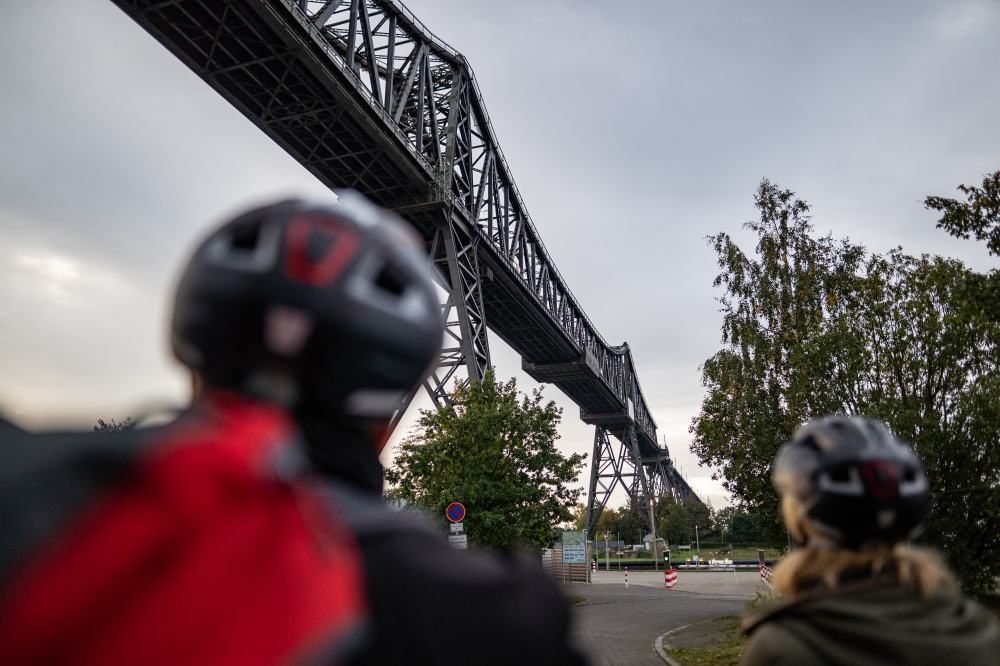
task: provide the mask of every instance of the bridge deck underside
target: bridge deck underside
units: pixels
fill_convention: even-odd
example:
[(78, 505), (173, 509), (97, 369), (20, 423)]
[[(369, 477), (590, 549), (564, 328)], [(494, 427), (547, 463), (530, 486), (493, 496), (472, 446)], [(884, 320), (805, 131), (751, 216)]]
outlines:
[(582, 359), (563, 363), (554, 363), (536, 364), (527, 359), (522, 359), (522, 368), (537, 381), (555, 384), (585, 411), (598, 411), (621, 410), (621, 401)]
[[(415, 225), (428, 242), (449, 211), (447, 205), (431, 199), (432, 176), (398, 146), (396, 140), (366, 116), (372, 112), (353, 102), (349, 84), (310, 64), (316, 57), (305, 44), (289, 43), (287, 32), (271, 24), (275, 19), (238, 3), (232, 5), (196, 0), (188, 0), (144, 11), (141, 24), (186, 64), (330, 188), (354, 187), (380, 204), (394, 208)], [(577, 358), (580, 352), (560, 327), (532, 302), (534, 295), (506, 274), (510, 271), (488, 252), (482, 252), (483, 263), (492, 275), (482, 282), (484, 305), (489, 313), (489, 327), (530, 362), (547, 362)], [(132, 0), (121, 4), (141, 8), (155, 3)]]
[[(436, 229), (454, 213), (435, 188), (436, 173), (421, 161), (358, 91), (348, 75), (289, 18), (263, 2), (216, 2), (212, 0), (179, 0), (170, 3), (153, 0), (114, 0), (124, 11), (329, 188), (353, 187), (378, 203), (394, 209), (415, 225), (430, 244)], [(553, 383), (578, 404), (585, 422), (605, 425), (615, 437), (625, 438), (630, 421), (620, 399), (601, 376), (585, 363), (578, 345), (484, 240), (479, 255), (484, 274), (481, 286), (488, 327), (522, 356), (525, 369), (538, 380)], [(641, 429), (637, 429), (642, 456), (654, 455), (659, 446)]]
[(430, 178), (419, 161), (400, 148), (394, 136), (378, 126), (352, 92), (350, 84), (329, 67), (326, 55), (314, 52), (309, 44), (291, 39), (291, 32), (275, 24), (278, 18), (257, 12), (249, 3), (222, 3), (209, 0), (190, 0), (173, 3), (158, 3), (140, 0), (117, 0), (141, 25), (249, 119), (329, 187), (353, 187), (382, 205), (394, 206), (404, 202), (427, 200)]
[[(486, 274), (481, 283), (484, 308), (488, 314), (488, 327), (524, 359), (532, 363), (550, 363), (576, 360), (581, 353), (574, 343), (535, 301), (535, 296), (510, 274), (509, 269), (490, 252), (480, 244), (480, 267)], [(429, 243), (436, 227), (443, 223), (450, 211), (443, 203), (435, 203), (405, 208), (398, 212), (420, 231)], [(592, 374), (591, 381), (603, 383)], [(614, 397), (614, 404), (620, 405), (620, 400)], [(608, 396), (614, 394), (607, 390)]]

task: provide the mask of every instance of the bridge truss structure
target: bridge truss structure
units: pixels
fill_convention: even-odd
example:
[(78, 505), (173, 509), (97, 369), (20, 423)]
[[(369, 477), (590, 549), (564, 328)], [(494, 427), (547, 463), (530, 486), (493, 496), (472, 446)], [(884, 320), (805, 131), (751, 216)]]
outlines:
[(658, 444), (656, 430), (636, 374), (628, 345), (611, 346), (602, 338), (569, 289), (545, 247), (519, 193), (490, 122), (476, 78), (464, 57), (425, 27), (405, 6), (395, 0), (113, 0), (120, 8), (322, 182), (332, 188), (352, 188), (402, 216), (422, 234), (445, 291), (446, 341), (438, 364), (424, 386), (436, 405), (448, 400), (448, 390), (462, 368), (470, 379), (480, 379), (491, 365), (487, 327), (521, 355), (523, 369), (536, 380), (554, 384), (579, 406), (582, 420), (595, 427), (586, 527), (591, 534), (615, 487), (623, 487), (651, 531), (655, 531), (652, 498), (670, 495), (676, 500), (699, 499), (672, 466), (667, 449)]

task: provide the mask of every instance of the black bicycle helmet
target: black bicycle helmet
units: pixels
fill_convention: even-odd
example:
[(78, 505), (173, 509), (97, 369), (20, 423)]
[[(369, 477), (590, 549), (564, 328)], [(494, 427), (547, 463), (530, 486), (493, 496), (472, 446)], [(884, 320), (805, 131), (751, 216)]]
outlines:
[(330, 411), (339, 418), (369, 420), (388, 419), (410, 391), (418, 385), (441, 349), (443, 324), (431, 266), (416, 234), (393, 214), (371, 204), (358, 193), (338, 191), (339, 201), (328, 206), (288, 200), (247, 211), (214, 231), (201, 243), (184, 271), (176, 293), (172, 324), (175, 357), (198, 374), (206, 386), (227, 388), (276, 401), (291, 407), (307, 405)]
[(775, 487), (781, 495), (791, 494), (807, 508), (807, 516), (821, 532), (836, 543), (853, 548), (872, 542), (895, 543), (918, 535), (926, 515), (929, 484), (921, 464), (909, 446), (897, 439), (884, 423), (869, 418), (852, 416), (832, 416), (812, 421), (798, 428), (791, 441), (781, 447), (774, 462), (772, 478)]

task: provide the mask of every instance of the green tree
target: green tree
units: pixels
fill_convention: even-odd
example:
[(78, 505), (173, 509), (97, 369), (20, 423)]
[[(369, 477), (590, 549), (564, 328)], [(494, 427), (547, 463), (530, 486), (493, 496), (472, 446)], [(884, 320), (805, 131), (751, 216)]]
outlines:
[(745, 512), (740, 512), (733, 518), (728, 535), (728, 539), (731, 543), (746, 544), (750, 544), (758, 542), (757, 533), (756, 528), (749, 513)]
[(761, 218), (743, 225), (757, 236), (756, 255), (747, 255), (727, 233), (708, 237), (721, 269), (713, 284), (725, 290), (721, 299), (723, 348), (702, 365), (702, 382), (708, 389), (699, 414), (691, 423), (692, 449), (704, 463), (719, 468), (726, 487), (745, 507), (767, 517), (765, 540), (776, 545), (785, 541), (769, 476), (770, 465), (778, 446), (810, 415), (839, 411), (843, 390), (830, 379), (830, 353), (843, 345), (841, 330), (824, 330), (823, 323), (831, 307), (842, 307), (864, 254), (862, 249), (845, 241), (837, 242), (828, 237), (813, 238), (809, 204), (764, 179), (758, 187), (754, 200)]
[(715, 284), (723, 287), (723, 349), (703, 364), (703, 382), (708, 390), (699, 415), (692, 421), (693, 448), (703, 462), (720, 467), (728, 485), (768, 543), (783, 544), (785, 535), (777, 518), (777, 498), (770, 484), (770, 466), (777, 449), (807, 419), (833, 413), (866, 414), (886, 421), (902, 438), (912, 443), (924, 462), (932, 484), (931, 510), (926, 540), (944, 549), (968, 590), (986, 590), (1000, 571), (1000, 517), (994, 509), (1000, 504), (1000, 453), (994, 443), (1000, 424), (998, 403), (1000, 343), (997, 322), (968, 306), (968, 285), (976, 276), (960, 262), (939, 257), (911, 257), (898, 248), (882, 256), (847, 242), (814, 236), (806, 204), (764, 180), (756, 194), (761, 220), (746, 225), (758, 238), (755, 256), (748, 256), (724, 233), (710, 239), (718, 254), (721, 272)]
[(678, 544), (686, 544), (693, 541), (693, 531), (691, 519), (684, 503), (669, 503), (663, 511), (658, 525), (660, 536), (666, 539), (672, 547)]
[(943, 213), (936, 225), (954, 236), (967, 239), (974, 236), (977, 240), (986, 241), (990, 255), (1000, 256), (1000, 171), (984, 176), (982, 187), (959, 185), (957, 189), (965, 196), (965, 201), (936, 196), (928, 196), (925, 200), (925, 208)]
[(750, 513), (744, 509), (734, 506), (727, 506), (716, 512), (714, 518), (714, 528), (720, 535), (723, 541), (736, 544), (755, 544), (761, 541), (757, 528)]
[(733, 521), (737, 515), (745, 512), (738, 507), (734, 506), (726, 506), (714, 512), (713, 519), (713, 529), (720, 534), (722, 539), (726, 541), (730, 540), (730, 535), (732, 528)]
[(942, 548), (968, 591), (976, 592), (994, 591), (1000, 570), (1000, 513), (1000, 450), (995, 446), (1000, 420), (1000, 325), (968, 307), (966, 286), (975, 274), (957, 261), (935, 257), (914, 258), (896, 255), (888, 257), (881, 302), (874, 299), (866, 305), (869, 371), (860, 390), (859, 411), (886, 420), (902, 438), (912, 443), (926, 468), (932, 487), (930, 513), (924, 541)]
[(618, 513), (616, 509), (606, 508), (601, 514), (597, 523), (595, 533), (600, 534), (608, 533), (613, 538), (618, 538), (613, 536), (618, 532)]
[(596, 534), (603, 536), (606, 531), (611, 539), (620, 539), (627, 543), (635, 543), (635, 539), (643, 532), (643, 523), (636, 512), (627, 504), (625, 506), (614, 508), (605, 508), (598, 520)]
[(451, 396), (452, 404), (422, 412), (415, 433), (401, 444), (393, 468), (386, 473), (392, 495), (422, 507), (441, 517), (449, 502), (462, 501), (468, 511), (464, 529), (474, 544), (503, 549), (521, 546), (545, 547), (552, 542), (554, 525), (574, 519), (571, 511), (581, 492), (573, 487), (586, 457), (580, 454), (562, 455), (555, 446), (561, 411), (552, 400), (544, 404), (541, 389), (528, 396), (518, 391), (514, 379), (498, 384), (491, 370), (482, 381), (458, 384)]
[(718, 533), (714, 528), (715, 521), (714, 512), (710, 505), (706, 505), (693, 499), (689, 498), (682, 503), (688, 518), (689, 528), (690, 533), (694, 534), (697, 525), (697, 532), (700, 539), (705, 540), (715, 539), (719, 537)]
[[(993, 363), (979, 363), (973, 368), (972, 377), (958, 377), (956, 382), (969, 381), (957, 400), (949, 397), (954, 413), (946, 436), (922, 444), (933, 476), (939, 477), (939, 488), (932, 498), (932, 517), (927, 536), (931, 541), (960, 543), (969, 548), (950, 553), (950, 561), (969, 588), (995, 593), (1000, 566), (992, 565), (1000, 555), (1000, 524), (996, 509), (1000, 504), (1000, 468), (996, 440), (1000, 427), (1000, 384), (996, 364), (998, 329), (1000, 325), (1000, 269), (984, 273), (968, 272), (950, 285), (967, 327), (969, 318), (979, 323), (976, 329), (987, 329), (993, 343), (983, 343), (981, 334), (972, 333), (963, 344), (979, 344), (987, 354), (993, 353)], [(934, 196), (925, 198), (925, 207), (942, 213), (936, 225), (956, 237), (984, 241), (991, 256), (1000, 256), (1000, 170), (984, 176), (981, 187), (958, 185), (966, 201)]]
[[(967, 239), (972, 237), (986, 242), (989, 253), (994, 256), (1000, 256), (1000, 171), (984, 176), (982, 187), (959, 185), (958, 190), (965, 196), (965, 201), (936, 196), (928, 196), (924, 203), (926, 208), (942, 213), (936, 226), (956, 237)], [(966, 307), (995, 321), (1000, 321), (1000, 270), (994, 269), (988, 273), (971, 275), (960, 297)]]
[(587, 509), (587, 505), (582, 503), (576, 503), (572, 510), (572, 529), (577, 530), (584, 530), (586, 527)]

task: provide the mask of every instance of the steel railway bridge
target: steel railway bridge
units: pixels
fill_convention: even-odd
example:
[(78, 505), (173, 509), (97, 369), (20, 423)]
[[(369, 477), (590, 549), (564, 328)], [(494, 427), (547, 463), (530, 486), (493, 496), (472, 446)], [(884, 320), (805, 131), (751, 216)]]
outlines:
[(596, 426), (588, 498), (588, 530), (592, 532), (617, 483), (623, 486), (647, 523), (652, 523), (651, 497), (697, 498), (672, 465), (666, 446), (660, 446), (628, 345), (612, 346), (601, 337), (558, 271), (524, 205), (493, 130), (475, 77), (464, 57), (427, 29), (408, 9), (394, 0), (117, 0), (113, 2), (327, 186), (353, 188), (405, 218), (422, 233), (448, 296), (444, 307), (447, 323), (446, 343), (438, 365), (425, 386), (436, 404), (447, 399), (447, 388), (463, 365), (469, 378), (480, 379), (491, 364), (487, 327), (520, 354), (524, 371), (540, 382), (553, 383), (580, 407), (582, 421)]

